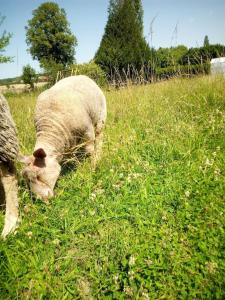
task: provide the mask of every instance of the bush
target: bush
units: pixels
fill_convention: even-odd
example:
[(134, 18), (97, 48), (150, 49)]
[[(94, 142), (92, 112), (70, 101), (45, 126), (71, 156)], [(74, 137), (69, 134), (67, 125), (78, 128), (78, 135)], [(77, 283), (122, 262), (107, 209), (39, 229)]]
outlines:
[(29, 84), (31, 89), (33, 90), (34, 88), (34, 83), (37, 82), (38, 77), (34, 69), (28, 64), (29, 65), (24, 66), (23, 69), (22, 79), (25, 84)]
[(62, 71), (64, 69), (63, 65), (55, 62), (56, 61), (50, 60), (44, 60), (43, 58), (41, 65), (41, 66), (44, 70), (46, 76), (47, 74), (49, 84), (52, 85), (57, 81), (58, 73)]
[(223, 57), (225, 54), (225, 47), (224, 45), (216, 44), (214, 45), (210, 45), (206, 47), (195, 48), (191, 48), (180, 58), (179, 62), (180, 64), (185, 65), (189, 63), (192, 65), (196, 65), (209, 62), (212, 58)]
[(206, 63), (205, 64), (191, 65), (183, 65), (171, 66), (163, 68), (156, 68), (156, 72), (155, 73), (156, 77), (160, 79), (172, 77), (177, 76), (195, 75), (204, 74), (209, 74), (210, 70), (210, 64)]
[(88, 63), (72, 65), (66, 70), (64, 70), (60, 72), (59, 73), (58, 79), (59, 79), (73, 75), (85, 75), (89, 77), (95, 81), (99, 86), (104, 86), (107, 84), (107, 80), (105, 72), (95, 63), (93, 61), (89, 63)]

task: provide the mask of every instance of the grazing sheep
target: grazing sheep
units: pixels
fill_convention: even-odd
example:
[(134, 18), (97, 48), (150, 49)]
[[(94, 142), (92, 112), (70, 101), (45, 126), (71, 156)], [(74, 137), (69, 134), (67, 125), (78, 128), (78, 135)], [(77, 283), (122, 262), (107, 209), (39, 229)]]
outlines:
[(2, 237), (6, 238), (6, 235), (15, 230), (18, 220), (18, 208), (17, 187), (16, 170), (14, 165), (14, 161), (18, 154), (18, 149), (19, 149), (17, 137), (16, 128), (10, 113), (9, 107), (7, 102), (4, 96), (0, 93), (0, 204), (6, 204), (5, 222), (4, 227), (2, 233)]
[(82, 144), (87, 155), (91, 155), (95, 163), (99, 157), (102, 141), (102, 130), (104, 126), (106, 117), (106, 101), (103, 93), (93, 80), (85, 76), (81, 75), (79, 76), (72, 76), (61, 80), (52, 87), (40, 94), (37, 100), (35, 115), (36, 137), (37, 137), (33, 155), (29, 157), (24, 157), (23, 161), (27, 164), (23, 172), (23, 174), (27, 181), (32, 192), (45, 201), (54, 195), (53, 190), (61, 170), (60, 163), (66, 153), (74, 151), (78, 146)]

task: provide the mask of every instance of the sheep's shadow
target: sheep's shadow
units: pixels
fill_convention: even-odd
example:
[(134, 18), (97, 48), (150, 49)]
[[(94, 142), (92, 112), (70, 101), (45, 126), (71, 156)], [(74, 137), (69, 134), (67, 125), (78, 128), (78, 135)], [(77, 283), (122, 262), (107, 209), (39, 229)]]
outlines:
[(80, 149), (74, 153), (64, 157), (62, 162), (61, 165), (62, 170), (61, 168), (60, 176), (65, 176), (70, 173), (72, 172), (76, 172), (79, 166), (88, 156), (83, 148), (82, 148)]
[(79, 163), (70, 161), (68, 162), (64, 162), (61, 164), (61, 168), (60, 177), (63, 176), (65, 176), (71, 173), (72, 172), (76, 172), (79, 165)]

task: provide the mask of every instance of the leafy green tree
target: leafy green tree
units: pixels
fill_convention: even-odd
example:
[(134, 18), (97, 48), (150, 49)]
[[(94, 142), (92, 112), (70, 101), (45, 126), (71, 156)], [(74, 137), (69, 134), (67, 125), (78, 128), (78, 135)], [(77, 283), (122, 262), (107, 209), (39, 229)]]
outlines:
[(209, 39), (207, 35), (204, 37), (204, 45), (203, 43), (204, 47), (208, 47), (209, 45)]
[(41, 4), (38, 8), (33, 11), (33, 17), (28, 22), (28, 26), (25, 27), (26, 31), (26, 41), (33, 59), (37, 59), (40, 63), (42, 67), (46, 67), (47, 61), (56, 63), (57, 64), (62, 64), (64, 67), (74, 62), (75, 48), (77, 41), (75, 36), (71, 32), (69, 28), (69, 24), (67, 20), (65, 10), (60, 8), (56, 3), (52, 2), (47, 2)]
[(138, 71), (142, 69), (143, 65), (147, 64), (151, 55), (150, 49), (143, 35), (143, 13), (141, 0), (111, 0), (109, 4), (108, 15), (108, 19), (100, 46), (95, 56), (95, 61), (108, 75), (112, 75), (118, 72), (121, 74), (129, 69), (131, 73), (134, 70)]
[[(7, 47), (10, 41), (10, 39), (12, 36), (12, 34), (8, 33), (5, 32), (7, 31), (3, 31), (3, 33), (0, 37), (0, 63), (12, 62), (12, 58), (4, 55), (1, 53), (4, 53), (5, 49), (5, 47)], [(2, 24), (5, 18), (6, 17), (4, 17), (0, 15), (0, 25)]]
[(34, 89), (34, 83), (37, 82), (38, 77), (34, 69), (28, 64), (29, 65), (24, 66), (23, 69), (22, 79), (25, 84), (29, 84), (31, 89)]

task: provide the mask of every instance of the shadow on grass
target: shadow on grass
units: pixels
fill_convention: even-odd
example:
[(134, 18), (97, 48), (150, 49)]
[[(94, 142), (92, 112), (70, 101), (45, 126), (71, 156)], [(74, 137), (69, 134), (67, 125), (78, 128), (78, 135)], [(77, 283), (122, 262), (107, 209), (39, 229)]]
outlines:
[(72, 172), (76, 172), (78, 168), (79, 165), (86, 160), (88, 156), (85, 152), (84, 148), (80, 148), (79, 151), (75, 151), (77, 152), (64, 157), (62, 162), (61, 165), (62, 169), (60, 175), (60, 176), (64, 176)]

